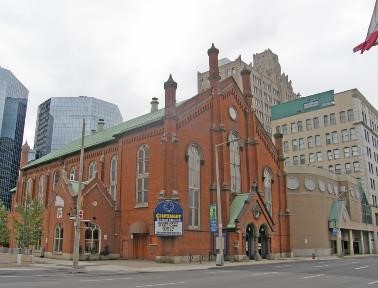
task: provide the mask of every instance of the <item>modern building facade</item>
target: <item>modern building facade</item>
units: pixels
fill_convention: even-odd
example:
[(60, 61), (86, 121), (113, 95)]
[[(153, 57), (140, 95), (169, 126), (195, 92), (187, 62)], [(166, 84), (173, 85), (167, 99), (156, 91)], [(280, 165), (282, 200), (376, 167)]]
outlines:
[(92, 130), (96, 130), (99, 119), (103, 119), (105, 128), (111, 127), (122, 122), (122, 116), (117, 105), (92, 97), (82, 96), (77, 97), (53, 97), (40, 104), (38, 108), (34, 145), (34, 149), (36, 150), (37, 158), (62, 148), (66, 144), (80, 137), (82, 132), (82, 121), (84, 117), (86, 123), (85, 134), (90, 134)]
[(0, 67), (0, 199), (9, 209), (11, 202), (11, 194), (10, 190), (16, 186), (20, 161), (21, 148), (23, 137), (28, 95), (28, 91), (22, 83), (8, 70)]
[[(158, 110), (157, 99), (153, 99), (151, 112), (113, 127), (95, 133), (85, 138), (82, 203), (84, 221), (81, 237), (82, 257), (98, 257), (107, 255), (129, 259), (147, 259), (169, 262), (206, 259), (215, 254), (223, 243), (226, 258), (234, 260), (281, 257), (290, 255), (289, 230), (289, 216), (287, 212), (285, 181), (283, 172), (282, 135), (276, 134), (274, 144), (252, 109), (252, 95), (249, 69), (241, 70), (243, 93), (238, 87), (233, 77), (219, 80), (218, 56), (219, 50), (213, 46), (208, 51), (210, 67), (210, 88), (180, 103), (176, 103), (177, 84), (171, 77), (164, 83), (165, 95), (165, 108)], [(72, 257), (73, 223), (70, 216), (76, 216), (78, 185), (77, 179), (80, 155), (80, 139), (56, 151), (28, 163), (23, 161), (18, 184), (14, 197), (16, 203), (22, 205), (25, 195), (29, 194), (38, 199), (44, 207), (44, 226), (41, 244), (46, 257)], [(217, 232), (220, 227), (225, 242), (216, 241)], [(25, 144), (22, 160), (27, 159), (27, 148)], [(18, 244), (12, 239), (10, 246), (14, 247)]]
[(316, 256), (367, 254), (377, 253), (377, 236), (378, 228), (377, 224), (378, 214), (377, 209), (372, 211), (359, 181), (350, 175), (329, 173), (325, 170), (312, 166), (308, 167), (293, 166), (285, 168), (287, 175), (287, 183), (288, 205), (291, 215), (291, 240), (293, 255), (298, 257), (315, 255)]
[(360, 179), (370, 205), (377, 206), (378, 188), (378, 112), (357, 89), (336, 93), (332, 90), (313, 95), (278, 105), (272, 108), (272, 124), (275, 130), (284, 133), (284, 144), (285, 166), (316, 166), (336, 174), (347, 174)]
[[(240, 73), (246, 66), (251, 72), (251, 80), (253, 99), (253, 107), (256, 114), (266, 130), (270, 134), (272, 134), (271, 125), (271, 107), (277, 104), (296, 99), (300, 96), (299, 93), (294, 93), (291, 82), (286, 74), (281, 72), (281, 67), (277, 55), (273, 53), (270, 49), (268, 49), (261, 53), (253, 54), (253, 64), (247, 64), (241, 60), (241, 55), (233, 61), (226, 58), (219, 60), (219, 66), (220, 78), (224, 79), (232, 76), (235, 80), (241, 90), (242, 88), (242, 81)], [(209, 76), (209, 71), (202, 73), (198, 72), (197, 79), (199, 93), (209, 88), (210, 87)]]

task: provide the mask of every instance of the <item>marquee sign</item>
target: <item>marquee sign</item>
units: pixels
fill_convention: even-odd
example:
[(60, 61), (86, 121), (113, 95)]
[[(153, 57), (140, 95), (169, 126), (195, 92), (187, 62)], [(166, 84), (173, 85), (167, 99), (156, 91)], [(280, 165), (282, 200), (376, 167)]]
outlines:
[(168, 237), (177, 236), (183, 236), (183, 209), (177, 201), (171, 200), (164, 200), (159, 202), (156, 207), (154, 211), (154, 231), (156, 236)]

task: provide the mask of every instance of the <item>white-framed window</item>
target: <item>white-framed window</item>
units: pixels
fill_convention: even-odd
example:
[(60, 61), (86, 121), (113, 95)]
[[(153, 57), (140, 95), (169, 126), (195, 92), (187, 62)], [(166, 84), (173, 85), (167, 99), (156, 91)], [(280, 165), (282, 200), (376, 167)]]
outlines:
[(298, 121), (297, 124), (297, 131), (299, 132), (303, 132), (303, 125), (302, 121)]
[(292, 124), (291, 122), (291, 133), (295, 133), (299, 130), (297, 130), (297, 125), (294, 121)]
[(300, 165), (304, 165), (305, 163), (305, 155), (303, 154), (300, 155), (300, 159), (299, 162), (300, 160)]
[(200, 153), (195, 145), (190, 145), (188, 151), (188, 200), (189, 198), (188, 205), (188, 226), (192, 228), (199, 228), (200, 195), (200, 174), (201, 164)]
[(336, 164), (335, 167), (335, 174), (341, 174), (341, 164)]
[(298, 140), (297, 139), (293, 139), (292, 142), (292, 151), (296, 151), (298, 148)]
[(313, 136), (308, 136), (307, 138), (308, 148), (314, 148), (314, 145)]
[(118, 156), (114, 155), (111, 160), (110, 163), (110, 183), (109, 192), (113, 200), (116, 200), (116, 196), (117, 178), (117, 157)]
[(317, 152), (316, 154), (317, 158), (317, 162), (319, 162), (323, 161), (322, 156), (322, 152)]
[(100, 235), (100, 229), (98, 225), (90, 222), (85, 222), (85, 248), (84, 252), (87, 253), (93, 254), (97, 254), (99, 253)]
[(315, 153), (309, 153), (309, 163), (315, 163)]
[(350, 140), (357, 140), (356, 129), (354, 128), (350, 128)]
[(339, 113), (340, 119), (340, 123), (346, 123), (347, 118), (346, 116), (346, 112), (344, 111), (340, 111)]
[(263, 173), (264, 179), (264, 197), (265, 205), (267, 209), (270, 213), (271, 216), (272, 214), (272, 176), (270, 170), (271, 169), (265, 168)]
[(230, 159), (230, 165), (231, 187), (231, 191), (235, 193), (240, 193), (241, 191), (241, 184), (240, 163), (240, 155), (239, 148), (240, 144), (238, 139), (240, 138), (234, 133), (230, 133), (228, 141), (229, 141)]
[(89, 165), (88, 172), (88, 180), (91, 180), (96, 177), (97, 169), (97, 165), (96, 161), (91, 161)]
[(72, 166), (70, 171), (69, 180), (73, 181), (77, 181), (77, 170), (76, 166)]
[(330, 173), (334, 173), (334, 166), (332, 165), (330, 165), (329, 164), (328, 169)]
[(319, 127), (319, 117), (314, 117), (313, 120), (313, 125), (314, 129), (320, 128)]
[(303, 138), (299, 138), (299, 149), (302, 150), (305, 148), (304, 139)]
[(350, 148), (349, 147), (345, 147), (343, 148), (344, 154), (344, 158), (349, 158), (350, 156)]
[(353, 166), (354, 172), (359, 172), (360, 170), (360, 164), (357, 160), (356, 162), (353, 162)]
[(54, 235), (54, 252), (56, 253), (60, 253), (62, 252), (63, 242), (63, 237), (64, 233), (63, 226), (61, 223), (58, 223), (55, 228)]
[(139, 204), (143, 204), (141, 203), (147, 204), (148, 202), (148, 193), (149, 171), (149, 147), (144, 144), (138, 149), (137, 154), (137, 175), (136, 202)]
[(332, 142), (333, 144), (337, 144), (338, 142), (338, 135), (337, 131), (333, 131), (332, 134)]
[(282, 134), (285, 135), (287, 134), (287, 124), (283, 124), (282, 127)]
[(315, 135), (315, 144), (317, 147), (321, 146), (321, 136), (319, 135)]
[(330, 120), (330, 125), (336, 125), (336, 118), (335, 113), (331, 113), (329, 118)]
[(339, 159), (340, 157), (340, 150), (338, 149), (334, 149), (333, 151), (334, 155), (334, 159)]
[(352, 152), (352, 156), (358, 156), (359, 154), (359, 150), (357, 146), (352, 146), (351, 149)]
[(58, 182), (60, 178), (60, 174), (59, 170), (56, 170), (53, 177), (53, 183), (55, 186)]
[(330, 133), (326, 133), (326, 145), (332, 144), (331, 143), (331, 134)]
[(293, 165), (296, 166), (299, 164), (299, 156), (293, 156)]
[(289, 145), (288, 141), (284, 141), (283, 146), (284, 153), (285, 152), (289, 152)]
[(328, 115), (324, 115), (324, 125), (325, 127), (329, 126), (329, 116)]
[(327, 150), (327, 154), (328, 160), (333, 160), (333, 154), (332, 150)]
[(351, 163), (347, 162), (346, 164), (345, 162), (345, 170), (346, 174), (350, 174), (352, 171), (352, 167)]
[(307, 131), (312, 130), (312, 119), (306, 119), (306, 129)]
[(349, 141), (349, 133), (347, 129), (343, 129), (341, 132), (342, 138), (342, 142), (344, 143)]
[(354, 114), (353, 109), (351, 109), (347, 110), (348, 123), (349, 122), (353, 122), (354, 120)]

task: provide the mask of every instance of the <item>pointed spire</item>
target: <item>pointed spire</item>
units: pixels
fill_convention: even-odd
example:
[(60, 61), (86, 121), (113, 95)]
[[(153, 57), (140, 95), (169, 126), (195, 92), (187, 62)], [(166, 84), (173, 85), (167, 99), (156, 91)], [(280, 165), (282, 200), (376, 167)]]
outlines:
[(211, 48), (208, 49), (208, 55), (215, 53), (215, 54), (219, 54), (219, 49), (217, 49), (214, 45), (214, 44), (213, 42)]
[(170, 73), (169, 78), (164, 84), (164, 89), (168, 88), (169, 87), (173, 87), (175, 89), (177, 88), (177, 84), (173, 79), (171, 74)]

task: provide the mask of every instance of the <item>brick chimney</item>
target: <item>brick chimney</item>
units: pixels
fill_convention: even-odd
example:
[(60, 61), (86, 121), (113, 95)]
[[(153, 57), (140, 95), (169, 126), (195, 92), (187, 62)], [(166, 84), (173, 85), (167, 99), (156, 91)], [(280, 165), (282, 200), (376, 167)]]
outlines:
[(151, 113), (158, 111), (158, 103), (159, 105), (158, 99), (157, 97), (153, 97), (151, 103), (150, 101), (151, 107)]
[(27, 140), (24, 145), (22, 147), (20, 163), (20, 168), (24, 167), (28, 162), (28, 159), (30, 148), (27, 142)]
[(176, 116), (176, 94), (177, 84), (173, 79), (171, 73), (168, 80), (164, 83), (165, 95), (165, 115), (167, 118)]
[(218, 63), (218, 59), (219, 49), (217, 49), (214, 45), (214, 43), (212, 43), (212, 46), (208, 49), (209, 63), (209, 76), (210, 86), (213, 87), (215, 83), (219, 81), (220, 79)]

